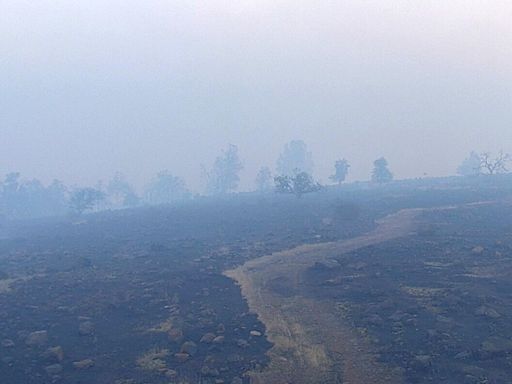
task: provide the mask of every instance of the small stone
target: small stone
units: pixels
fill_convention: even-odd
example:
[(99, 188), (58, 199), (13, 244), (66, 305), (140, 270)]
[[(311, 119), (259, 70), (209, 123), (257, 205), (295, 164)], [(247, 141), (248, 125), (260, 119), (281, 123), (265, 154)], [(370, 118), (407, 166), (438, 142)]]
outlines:
[(398, 310), (395, 312), (390, 316), (389, 315), (389, 319), (397, 322), (401, 321), (403, 318), (407, 316), (405, 313), (399, 310)]
[(82, 336), (89, 336), (94, 334), (95, 330), (94, 324), (90, 321), (86, 321), (79, 324), (79, 334)]
[(63, 350), (61, 346), (55, 346), (57, 347), (52, 347), (47, 349), (45, 353), (42, 355), (48, 359), (54, 359), (58, 361), (58, 362), (62, 362), (64, 359), (64, 354)]
[(218, 336), (214, 338), (213, 341), (214, 344), (220, 344), (224, 342), (225, 338), (224, 336)]
[(472, 252), (476, 254), (480, 254), (484, 251), (484, 247), (480, 246), (477, 246), (472, 249)]
[(177, 353), (173, 356), (179, 361), (177, 362), (183, 363), (187, 361), (190, 357), (190, 355), (186, 353)]
[(51, 376), (56, 375), (62, 372), (63, 369), (62, 365), (58, 364), (55, 364), (45, 367), (45, 370), (47, 374)]
[(173, 342), (180, 342), (183, 338), (183, 332), (179, 329), (174, 328), (170, 330), (169, 329), (168, 334), (169, 340)]
[(457, 353), (454, 357), (455, 359), (460, 360), (465, 359), (471, 356), (471, 353), (468, 351), (463, 351), (459, 353)]
[(416, 361), (423, 365), (427, 366), (431, 364), (431, 356), (427, 355), (417, 355), (415, 358)]
[(30, 333), (27, 337), (26, 341), (24, 342), (29, 346), (40, 346), (45, 345), (48, 341), (48, 334), (46, 330), (41, 330), (43, 331), (38, 331)]
[(197, 350), (197, 344), (191, 341), (186, 341), (181, 347), (180, 351), (181, 353), (185, 353), (191, 356), (193, 356), (196, 354)]
[(11, 366), (14, 364), (14, 358), (10, 356), (4, 356), (0, 361), (6, 365)]
[(207, 333), (201, 338), (200, 342), (208, 344), (213, 342), (216, 337), (216, 335), (212, 333)]
[(15, 343), (10, 339), (4, 339), (1, 344), (3, 348), (13, 348), (15, 345)]
[(250, 330), (250, 335), (254, 337), (258, 337), (262, 336), (262, 333), (258, 331), (254, 330), (252, 330), (251, 332)]
[(170, 369), (169, 369), (165, 371), (165, 376), (168, 378), (173, 379), (177, 377), (177, 371)]
[(84, 360), (73, 362), (73, 367), (76, 369), (81, 370), (88, 369), (93, 367), (95, 363), (94, 362), (92, 359), (84, 359)]
[(213, 368), (209, 368), (208, 366), (203, 366), (201, 369), (201, 375), (207, 377), (218, 377), (220, 374), (218, 370)]
[(249, 346), (249, 344), (246, 340), (242, 339), (238, 339), (237, 342), (237, 346), (241, 348), (245, 348)]
[(232, 354), (227, 357), (227, 361), (230, 363), (235, 363), (243, 361), (243, 357), (237, 354)]
[(488, 317), (494, 319), (500, 318), (501, 316), (495, 309), (485, 306), (480, 306), (475, 312), (476, 315)]
[(512, 351), (512, 340), (504, 338), (496, 337), (491, 337), (482, 343), (482, 351), (489, 353), (501, 353), (508, 352)]
[(373, 314), (368, 317), (368, 323), (372, 325), (379, 325), (383, 324), (384, 321), (383, 321), (382, 317), (377, 314)]

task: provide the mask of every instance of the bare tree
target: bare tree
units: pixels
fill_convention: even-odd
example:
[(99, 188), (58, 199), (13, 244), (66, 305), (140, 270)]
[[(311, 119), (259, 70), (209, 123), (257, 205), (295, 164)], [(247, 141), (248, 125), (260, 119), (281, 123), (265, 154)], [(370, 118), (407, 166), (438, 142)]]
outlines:
[(485, 170), (490, 176), (495, 174), (508, 172), (507, 165), (511, 160), (511, 156), (507, 153), (500, 151), (498, 155), (494, 157), (488, 152), (480, 153), (480, 161), (481, 169)]

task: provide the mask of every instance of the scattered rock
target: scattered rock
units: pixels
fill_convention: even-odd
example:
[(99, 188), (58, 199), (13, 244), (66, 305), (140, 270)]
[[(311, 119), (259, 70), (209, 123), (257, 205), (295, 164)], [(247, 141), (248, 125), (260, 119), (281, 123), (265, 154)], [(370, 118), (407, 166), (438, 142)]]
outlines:
[(203, 366), (201, 369), (201, 375), (207, 377), (218, 377), (220, 374), (218, 370), (218, 369), (207, 367), (209, 366)]
[(389, 317), (390, 320), (397, 321), (401, 321), (404, 317), (408, 316), (402, 311), (398, 310), (390, 316)]
[(7, 348), (12, 348), (16, 345), (15, 344), (11, 339), (3, 339), (1, 343), (2, 347)]
[(189, 354), (187, 355), (193, 356), (196, 354), (197, 350), (197, 344), (191, 341), (187, 341), (181, 346), (180, 353)]
[(81, 370), (88, 369), (93, 367), (95, 363), (94, 362), (92, 359), (84, 359), (84, 360), (73, 362), (73, 367), (76, 369)]
[(253, 330), (251, 331), (250, 332), (250, 336), (257, 337), (263, 336), (262, 335), (262, 333), (258, 331), (254, 330)]
[(14, 358), (10, 356), (6, 356), (2, 358), (1, 361), (3, 363), (6, 365), (11, 366), (14, 364)]
[(41, 330), (43, 331), (38, 331), (30, 333), (27, 337), (25, 343), (29, 346), (41, 346), (45, 345), (48, 341), (48, 334), (46, 330)]
[(460, 371), (468, 375), (476, 377), (481, 377), (485, 375), (485, 370), (479, 367), (471, 365), (464, 365), (460, 367)]
[(168, 331), (168, 336), (170, 341), (175, 342), (180, 342), (183, 338), (183, 332), (179, 329), (173, 328)]
[(46, 367), (45, 368), (46, 373), (51, 376), (56, 375), (62, 372), (63, 370), (63, 368), (61, 364), (54, 364)]
[(169, 350), (167, 349), (154, 348), (146, 352), (138, 358), (136, 362), (139, 367), (145, 370), (150, 371), (159, 372), (163, 372), (167, 369), (166, 365), (166, 361), (164, 359), (169, 355)]
[(467, 358), (471, 356), (471, 353), (468, 351), (462, 351), (454, 356), (454, 358), (458, 360), (462, 360)]
[(512, 341), (508, 339), (504, 338), (496, 337), (491, 337), (482, 343), (482, 351), (489, 353), (502, 353), (512, 351)]
[(415, 355), (415, 360), (416, 366), (423, 368), (428, 368), (430, 367), (432, 363), (432, 359), (431, 356), (427, 355), (417, 355), (416, 357)]
[(382, 317), (377, 314), (373, 314), (369, 316), (367, 321), (368, 321), (369, 324), (374, 325), (379, 325), (383, 324), (384, 321), (383, 321)]
[(165, 376), (168, 378), (173, 379), (177, 377), (177, 371), (171, 369), (167, 369), (169, 370), (165, 371)]
[(359, 262), (352, 263), (347, 265), (348, 268), (357, 269), (355, 270), (360, 270), (365, 268), (369, 265), (367, 263), (359, 261)]
[(183, 363), (190, 359), (190, 355), (186, 353), (177, 353), (173, 356), (179, 361), (177, 362)]
[(200, 340), (201, 343), (205, 343), (208, 344), (213, 342), (216, 337), (216, 335), (212, 333), (206, 333)]
[(240, 362), (244, 360), (243, 357), (237, 354), (232, 354), (227, 357), (227, 361), (230, 363), (235, 363)]
[(482, 306), (478, 308), (477, 309), (475, 312), (476, 315), (488, 317), (494, 319), (500, 318), (501, 316), (497, 311), (492, 308), (486, 306)]
[(473, 248), (472, 251), (475, 254), (479, 254), (483, 253), (484, 249), (485, 248), (481, 246), (477, 246)]
[(47, 349), (43, 355), (46, 359), (54, 359), (59, 362), (62, 362), (64, 359), (64, 354), (63, 350), (61, 346), (55, 346), (57, 347), (52, 347)]
[(213, 341), (214, 344), (220, 344), (224, 342), (225, 338), (224, 336), (218, 336), (214, 338)]
[(94, 334), (95, 329), (94, 324), (90, 321), (86, 321), (79, 324), (79, 334), (82, 336), (89, 336)]
[(429, 339), (434, 339), (439, 337), (439, 333), (438, 331), (433, 329), (429, 329), (428, 331), (427, 329), (427, 335)]

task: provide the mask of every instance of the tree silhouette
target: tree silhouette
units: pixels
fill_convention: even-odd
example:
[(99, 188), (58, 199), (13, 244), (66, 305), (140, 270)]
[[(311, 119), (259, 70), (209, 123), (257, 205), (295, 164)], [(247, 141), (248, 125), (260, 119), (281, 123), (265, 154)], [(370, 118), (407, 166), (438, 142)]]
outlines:
[(340, 159), (342, 160), (337, 160), (335, 164), (335, 173), (329, 177), (331, 180), (339, 184), (340, 184), (344, 181), (345, 181), (347, 175), (350, 167), (350, 165), (346, 159)]
[(291, 176), (283, 175), (275, 177), (276, 192), (286, 194), (293, 194), (300, 198), (304, 194), (313, 192), (317, 191), (321, 189), (321, 185), (313, 180), (312, 176), (305, 172), (298, 172), (295, 176)]
[(382, 157), (374, 161), (374, 166), (372, 174), (372, 182), (383, 183), (389, 182), (393, 180), (393, 175), (388, 168), (388, 164), (387, 160), (383, 157)]

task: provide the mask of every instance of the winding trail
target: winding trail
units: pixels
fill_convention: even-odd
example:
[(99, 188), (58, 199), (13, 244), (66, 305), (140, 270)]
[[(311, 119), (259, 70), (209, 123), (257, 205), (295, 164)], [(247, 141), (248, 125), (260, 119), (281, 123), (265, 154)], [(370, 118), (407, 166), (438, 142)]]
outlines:
[[(250, 373), (251, 383), (256, 384), (300, 384), (329, 383), (362, 384), (399, 383), (403, 381), (400, 371), (393, 370), (377, 361), (371, 343), (354, 330), (350, 325), (345, 323), (334, 303), (308, 299), (300, 295), (301, 274), (316, 263), (361, 248), (411, 234), (415, 230), (418, 215), (423, 209), (405, 209), (378, 221), (376, 229), (364, 235), (343, 241), (302, 245), (292, 249), (264, 256), (247, 262), (238, 268), (226, 271), (225, 275), (233, 279), (238, 283), (251, 311), (257, 314), (259, 318), (265, 325), (268, 339), (274, 344), (268, 354), (270, 358), (269, 366), (263, 371)], [(284, 295), (277, 293), (272, 287), (276, 283), (289, 294)]]

